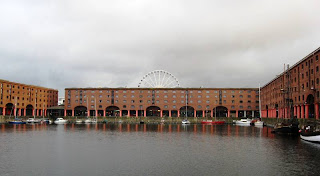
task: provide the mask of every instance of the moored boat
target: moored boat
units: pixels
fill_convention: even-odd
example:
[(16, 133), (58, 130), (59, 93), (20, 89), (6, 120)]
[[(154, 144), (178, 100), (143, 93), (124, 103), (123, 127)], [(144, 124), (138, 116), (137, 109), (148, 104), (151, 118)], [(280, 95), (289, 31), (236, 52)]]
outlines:
[(62, 118), (58, 118), (53, 122), (56, 124), (65, 124), (69, 121), (67, 120)]
[(254, 126), (261, 127), (265, 126), (264, 125), (264, 122), (260, 120), (254, 122)]
[(188, 119), (183, 119), (185, 120), (182, 120), (182, 124), (190, 124), (190, 121), (186, 120)]
[(271, 132), (275, 133), (289, 135), (297, 135), (299, 134), (299, 130), (298, 123), (287, 123), (289, 124), (283, 123), (279, 123), (277, 124), (276, 124), (273, 131)]
[(315, 128), (316, 127), (311, 126), (307, 126), (304, 130), (300, 130), (300, 135), (301, 139), (305, 140), (306, 141), (318, 143), (320, 143), (320, 131)]
[(27, 123), (18, 118), (15, 118), (13, 121), (9, 121), (9, 124), (25, 124)]
[(42, 122), (38, 119), (32, 118), (28, 118), (26, 121), (26, 123), (39, 123)]
[(250, 126), (252, 120), (247, 118), (248, 119), (243, 119), (237, 120), (235, 121), (236, 125), (239, 125)]

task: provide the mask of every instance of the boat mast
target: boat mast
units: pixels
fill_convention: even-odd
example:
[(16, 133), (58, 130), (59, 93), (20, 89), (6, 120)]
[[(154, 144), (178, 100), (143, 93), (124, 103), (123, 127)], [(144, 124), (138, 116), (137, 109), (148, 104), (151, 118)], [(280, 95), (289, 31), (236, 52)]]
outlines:
[(186, 89), (186, 111), (185, 116), (187, 120), (187, 107), (188, 95), (188, 91)]
[[(35, 104), (34, 117), (35, 119), (35, 115), (37, 111), (36, 106), (36, 100), (37, 102), (36, 96), (36, 92), (35, 95)], [(36, 91), (37, 93), (37, 90)]]
[(17, 115), (16, 107), (17, 105), (17, 97), (15, 97), (15, 103), (14, 107), (15, 115), (15, 120), (17, 117), (16, 118)]
[(87, 97), (87, 118), (89, 118), (89, 113), (88, 100), (88, 95)]
[(261, 96), (260, 98), (261, 94), (261, 88), (259, 83), (259, 116), (261, 119)]

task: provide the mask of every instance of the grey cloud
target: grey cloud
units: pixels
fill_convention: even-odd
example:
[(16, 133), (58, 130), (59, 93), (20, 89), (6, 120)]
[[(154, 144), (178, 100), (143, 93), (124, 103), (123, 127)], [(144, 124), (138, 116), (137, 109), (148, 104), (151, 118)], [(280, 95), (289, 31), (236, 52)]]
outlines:
[(317, 8), (320, 4), (317, 0), (313, 0), (306, 2), (298, 0), (286, 0), (282, 1), (270, 0), (256, 1), (250, 0), (238, 1), (228, 0), (224, 1), (206, 0), (195, 1), (189, 0), (157, 0), (153, 1), (145, 0), (132, 1), (128, 0), (108, 1), (96, 0), (90, 1), (74, 0), (40, 1), (34, 0), (26, 1), (13, 0), (0, 3), (0, 56), (2, 68), (0, 72), (1, 78), (28, 84), (33, 84), (55, 88), (63, 95), (65, 87), (136, 87), (144, 74), (157, 69), (167, 70), (176, 76), (184, 87), (257, 87), (259, 83), (263, 85), (280, 73), (284, 63), (294, 64), (319, 46), (320, 13)]

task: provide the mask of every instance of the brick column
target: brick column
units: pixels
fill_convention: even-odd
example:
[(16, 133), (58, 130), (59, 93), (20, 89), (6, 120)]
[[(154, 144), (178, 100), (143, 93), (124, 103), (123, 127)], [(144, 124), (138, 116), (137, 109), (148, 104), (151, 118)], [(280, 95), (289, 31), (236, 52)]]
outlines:
[(119, 116), (122, 117), (122, 110), (119, 110)]
[(68, 115), (67, 114), (65, 109), (64, 112), (64, 116)]
[(196, 110), (194, 110), (194, 117), (196, 117)]
[(205, 117), (205, 112), (207, 111), (202, 111), (203, 113), (202, 112), (202, 117)]
[(148, 116), (147, 115), (146, 110), (144, 110), (144, 117)]
[(5, 114), (6, 110), (5, 106), (4, 108), (3, 106), (3, 116), (7, 115)]
[(227, 115), (229, 119), (230, 115), (230, 110), (228, 110), (228, 115)]
[(297, 111), (297, 107), (295, 105), (294, 107), (294, 116), (297, 116), (297, 112), (295, 111)]
[(308, 119), (309, 117), (309, 105), (305, 105), (305, 118)]
[(319, 104), (314, 104), (315, 108), (315, 119), (319, 119)]
[(211, 117), (213, 117), (213, 110), (211, 110)]
[(304, 112), (304, 105), (302, 105), (301, 108), (301, 118), (305, 118), (304, 115), (305, 115)]
[(74, 110), (70, 110), (72, 111), (72, 117), (74, 117)]
[(169, 110), (169, 117), (171, 117), (171, 110)]
[(180, 117), (180, 110), (178, 110), (178, 117)]
[(24, 116), (26, 116), (26, 107), (24, 110)]
[(103, 117), (107, 116), (106, 115), (106, 110), (104, 108), (103, 113)]
[(163, 117), (163, 110), (160, 110), (160, 117)]
[(301, 118), (300, 114), (301, 112), (300, 106), (297, 106), (297, 118)]
[(238, 118), (238, 110), (236, 110), (236, 118)]

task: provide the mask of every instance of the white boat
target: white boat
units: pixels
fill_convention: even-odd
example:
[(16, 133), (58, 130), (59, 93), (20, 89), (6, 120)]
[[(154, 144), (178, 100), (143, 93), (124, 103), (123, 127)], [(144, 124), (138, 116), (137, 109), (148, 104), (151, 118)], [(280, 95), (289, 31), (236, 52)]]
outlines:
[(238, 125), (250, 126), (252, 120), (250, 119), (239, 119), (241, 120), (236, 120), (235, 124), (236, 122), (236, 125)]
[(264, 122), (259, 120), (255, 122), (254, 121), (254, 126), (261, 127), (263, 127), (264, 123)]
[(65, 124), (69, 121), (62, 118), (58, 118), (53, 122), (56, 124)]
[(77, 124), (82, 124), (83, 122), (83, 121), (78, 119), (74, 122)]
[(320, 143), (320, 132), (317, 128), (316, 130), (316, 126), (312, 126), (308, 125), (305, 129), (300, 130), (300, 135), (301, 139), (311, 142)]
[(92, 123), (92, 119), (88, 118), (83, 122), (87, 124)]
[(183, 119), (185, 120), (182, 120), (182, 124), (190, 124), (190, 121), (186, 120), (188, 119)]
[(311, 132), (307, 133), (301, 133), (300, 135), (301, 139), (311, 142), (313, 142), (320, 143), (320, 132)]
[(30, 123), (28, 124), (33, 123), (40, 123), (41, 121), (41, 120), (33, 118), (28, 118), (26, 121), (26, 123)]

